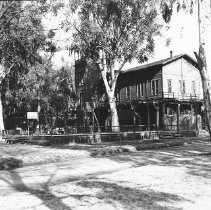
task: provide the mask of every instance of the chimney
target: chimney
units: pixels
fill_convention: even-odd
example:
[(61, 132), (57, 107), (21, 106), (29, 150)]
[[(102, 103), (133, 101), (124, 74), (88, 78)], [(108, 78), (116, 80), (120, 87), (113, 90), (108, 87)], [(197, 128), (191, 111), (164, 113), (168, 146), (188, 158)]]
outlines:
[(174, 57), (173, 56), (173, 52), (174, 51), (170, 50), (170, 58)]

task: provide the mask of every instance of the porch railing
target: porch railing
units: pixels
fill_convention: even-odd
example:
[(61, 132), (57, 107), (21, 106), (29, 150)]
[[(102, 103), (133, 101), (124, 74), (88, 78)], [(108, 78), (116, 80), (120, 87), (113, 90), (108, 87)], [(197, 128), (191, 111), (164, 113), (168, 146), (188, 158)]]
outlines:
[[(72, 127), (67, 127), (59, 130), (57, 129), (46, 130), (42, 130), (34, 132), (30, 131), (31, 132), (20, 130), (5, 130), (2, 132), (3, 136), (12, 135), (32, 135), (36, 134), (51, 135), (61, 135), (66, 134), (64, 135), (73, 134), (84, 134), (100, 132), (103, 133), (112, 133), (114, 129), (116, 131), (115, 127), (107, 126), (70, 126)], [(183, 124), (178, 126), (173, 124), (163, 126), (159, 125), (159, 129), (156, 124), (152, 124), (150, 125), (120, 125), (119, 130), (119, 132), (129, 132), (133, 133), (145, 131), (158, 131), (156, 132), (163, 131), (168, 131), (173, 132), (197, 130), (192, 124)]]

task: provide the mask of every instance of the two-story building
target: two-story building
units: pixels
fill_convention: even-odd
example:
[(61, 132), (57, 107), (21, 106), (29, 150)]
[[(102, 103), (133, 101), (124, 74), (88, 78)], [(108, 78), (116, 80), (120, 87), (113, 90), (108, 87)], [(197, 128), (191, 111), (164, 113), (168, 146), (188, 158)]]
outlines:
[[(170, 56), (169, 58), (148, 64), (125, 70), (118, 76), (117, 91), (117, 101), (119, 109), (120, 124), (130, 124), (153, 125), (160, 129), (163, 129), (167, 126), (171, 126), (171, 129), (178, 130), (182, 127), (179, 126), (181, 119), (181, 115), (189, 114), (194, 115), (201, 114), (201, 110), (203, 95), (200, 76), (197, 66), (197, 63), (189, 56), (185, 54), (175, 56)], [(197, 126), (199, 124), (195, 122)], [(132, 116), (134, 117), (127, 117)]]
[[(201, 112), (201, 108), (203, 101), (203, 93), (201, 85), (201, 80), (196, 61), (189, 56), (185, 54), (174, 56), (171, 55), (169, 58), (155, 62), (138, 66), (133, 68), (122, 71), (118, 77), (116, 91), (116, 100), (118, 109), (120, 124), (123, 125), (141, 125), (146, 126), (150, 129), (165, 129), (170, 127), (174, 130), (178, 130), (183, 129), (180, 124), (184, 126), (186, 122), (180, 122), (186, 118), (180, 116), (187, 115), (191, 117), (198, 116)], [(78, 95), (80, 108), (84, 108), (84, 102), (90, 102), (91, 95), (85, 91), (83, 77), (86, 71), (86, 64), (83, 62), (77, 61), (75, 71), (76, 90)], [(109, 115), (109, 106), (104, 105), (104, 109), (98, 109), (98, 119), (101, 126), (105, 126), (106, 115)], [(198, 125), (198, 117), (195, 117), (195, 129)]]

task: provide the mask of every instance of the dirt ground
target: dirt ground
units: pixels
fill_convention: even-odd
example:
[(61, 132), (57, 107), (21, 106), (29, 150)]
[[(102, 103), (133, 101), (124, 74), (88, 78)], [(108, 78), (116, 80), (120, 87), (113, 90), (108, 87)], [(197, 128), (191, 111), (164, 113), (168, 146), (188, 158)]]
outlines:
[[(91, 157), (89, 151), (85, 150), (81, 147), (80, 150), (71, 148), (51, 148), (32, 145), (10, 145), (0, 144), (0, 156), (11, 155), (16, 155), (16, 157), (23, 158), (25, 163), (24, 167), (15, 170), (5, 171), (0, 171), (0, 209), (7, 210), (12, 210), (16, 209), (20, 210), (27, 209), (41, 210), (48, 209), (58, 210), (63, 209), (67, 210), (74, 209), (122, 209), (166, 209), (211, 210), (211, 143), (204, 140), (182, 146), (153, 150), (148, 150), (136, 152), (123, 153), (113, 156), (109, 156), (98, 158)], [(56, 160), (50, 162), (51, 158)]]

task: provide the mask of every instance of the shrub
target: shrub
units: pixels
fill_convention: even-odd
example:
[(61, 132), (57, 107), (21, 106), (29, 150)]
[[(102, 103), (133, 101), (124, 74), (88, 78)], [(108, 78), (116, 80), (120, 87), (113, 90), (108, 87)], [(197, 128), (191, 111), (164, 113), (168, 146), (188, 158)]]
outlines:
[(19, 159), (17, 159), (13, 157), (0, 157), (0, 170), (7, 170), (17, 168), (22, 166), (22, 163), (23, 161)]

